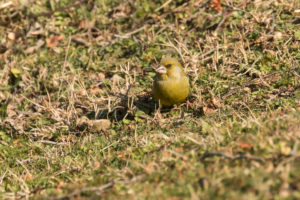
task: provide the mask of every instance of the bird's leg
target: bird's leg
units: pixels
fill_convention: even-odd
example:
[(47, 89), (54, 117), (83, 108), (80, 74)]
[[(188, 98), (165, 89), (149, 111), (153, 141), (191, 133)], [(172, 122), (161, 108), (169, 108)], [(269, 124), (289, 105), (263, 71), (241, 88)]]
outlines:
[(173, 105), (175, 106), (171, 109), (178, 111), (181, 111), (182, 110), (180, 106), (178, 105)]
[[(190, 107), (191, 109), (193, 104), (187, 100), (186, 103), (186, 109), (188, 110)], [(184, 111), (185, 110), (181, 109), (181, 117), (179, 118), (183, 119), (184, 117)]]
[(174, 105), (174, 108), (172, 108), (173, 110), (178, 111), (179, 111), (180, 115), (180, 119), (183, 119), (184, 115), (184, 110), (181, 105)]
[(159, 105), (157, 110), (154, 116), (153, 121), (158, 121), (163, 118), (162, 117), (160, 110), (161, 110), (161, 105), (159, 100)]
[(181, 121), (184, 117), (184, 111), (185, 110), (181, 109), (180, 119)]

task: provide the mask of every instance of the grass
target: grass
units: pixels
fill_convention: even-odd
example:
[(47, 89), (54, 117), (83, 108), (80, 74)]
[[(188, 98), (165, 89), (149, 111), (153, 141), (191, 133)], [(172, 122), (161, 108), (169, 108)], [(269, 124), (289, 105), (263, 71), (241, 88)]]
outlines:
[[(231, 0), (222, 2), (223, 12), (216, 12), (211, 6), (211, 1), (198, 0), (192, 1), (170, 1), (154, 0), (124, 1), (120, 0), (44, 1), (37, 0), (33, 1), (4, 0), (0, 5), (0, 199), (24, 198), (37, 199), (94, 199), (100, 197), (106, 199), (300, 199), (300, 144), (300, 73), (299, 0), (275, 1), (258, 0), (254, 1)], [(162, 119), (155, 121), (155, 103), (151, 96), (151, 90), (155, 67), (163, 56), (173, 56), (181, 61), (190, 79), (191, 86), (190, 107), (183, 104), (162, 112)]]

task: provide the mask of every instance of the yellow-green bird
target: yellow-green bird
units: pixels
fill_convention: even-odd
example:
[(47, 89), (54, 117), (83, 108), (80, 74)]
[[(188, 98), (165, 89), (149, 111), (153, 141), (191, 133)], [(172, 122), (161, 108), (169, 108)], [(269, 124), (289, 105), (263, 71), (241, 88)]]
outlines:
[(165, 106), (169, 106), (183, 102), (189, 94), (189, 80), (182, 67), (178, 60), (174, 58), (167, 57), (161, 60), (161, 64), (156, 70), (156, 75), (153, 86), (153, 96), (160, 104)]

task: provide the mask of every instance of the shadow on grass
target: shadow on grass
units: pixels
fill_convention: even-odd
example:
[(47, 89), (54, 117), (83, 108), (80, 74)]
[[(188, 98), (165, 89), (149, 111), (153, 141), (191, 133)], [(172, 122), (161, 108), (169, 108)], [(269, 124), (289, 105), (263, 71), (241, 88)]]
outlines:
[[(121, 121), (125, 119), (131, 121), (136, 119), (136, 117), (144, 119), (154, 119), (155, 114), (159, 107), (157, 102), (152, 98), (151, 94), (135, 95), (135, 96), (120, 94), (119, 99), (120, 97), (120, 102), (116, 105), (110, 110), (108, 108), (100, 110), (96, 113), (95, 111), (88, 113), (87, 117), (91, 120), (100, 119), (109, 119), (112, 123), (113, 121), (117, 122)], [(203, 108), (201, 107), (197, 109), (187, 108), (185, 103), (180, 106), (180, 119), (183, 121), (187, 113), (192, 115), (195, 119), (204, 116)], [(174, 109), (176, 109), (176, 106), (164, 106), (160, 109), (160, 113), (164, 115), (170, 113)], [(194, 103), (194, 99), (188, 98), (189, 104)]]
[(102, 109), (97, 112), (97, 113), (93, 111), (93, 112), (88, 113), (87, 116), (90, 120), (99, 119), (108, 119), (111, 121), (117, 121), (115, 122), (121, 121), (125, 119), (130, 120), (134, 120), (137, 115), (137, 113), (143, 113), (146, 115), (152, 116), (155, 111), (157, 107), (154, 101), (151, 97), (150, 95), (139, 95), (132, 97), (134, 96), (125, 95), (121, 94), (120, 97), (121, 101), (110, 110), (108, 109)]

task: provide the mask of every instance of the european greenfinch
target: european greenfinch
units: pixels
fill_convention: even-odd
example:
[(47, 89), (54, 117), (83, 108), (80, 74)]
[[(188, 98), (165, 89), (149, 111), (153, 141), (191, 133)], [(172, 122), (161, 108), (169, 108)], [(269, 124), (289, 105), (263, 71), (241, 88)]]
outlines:
[(180, 63), (177, 59), (168, 57), (161, 60), (161, 64), (156, 70), (156, 76), (154, 80), (153, 89), (153, 96), (160, 104), (165, 106), (169, 106), (183, 102), (189, 94), (189, 80), (182, 67)]

